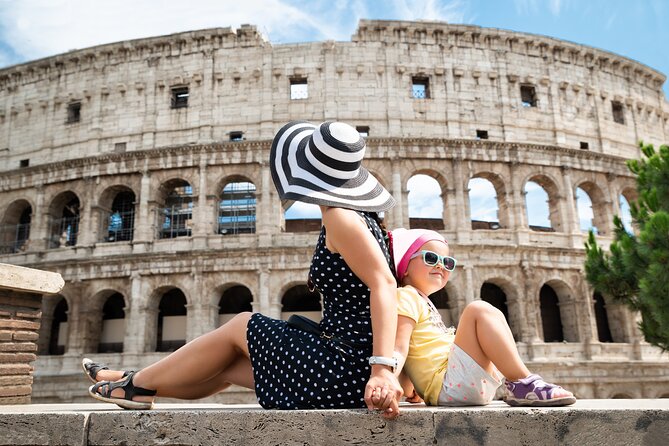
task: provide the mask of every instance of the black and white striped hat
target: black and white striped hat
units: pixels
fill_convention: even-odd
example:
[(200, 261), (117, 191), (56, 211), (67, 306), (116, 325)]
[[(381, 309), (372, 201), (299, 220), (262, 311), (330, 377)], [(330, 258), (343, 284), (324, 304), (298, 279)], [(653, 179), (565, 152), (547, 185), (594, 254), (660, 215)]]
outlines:
[(395, 201), (388, 191), (361, 164), (366, 148), (365, 141), (356, 129), (347, 124), (339, 122), (324, 122), (318, 126), (304, 121), (292, 121), (280, 129), (273, 140), (270, 156), (270, 165), (272, 177), (284, 206), (300, 201), (313, 204), (375, 212), (386, 211), (394, 206)]

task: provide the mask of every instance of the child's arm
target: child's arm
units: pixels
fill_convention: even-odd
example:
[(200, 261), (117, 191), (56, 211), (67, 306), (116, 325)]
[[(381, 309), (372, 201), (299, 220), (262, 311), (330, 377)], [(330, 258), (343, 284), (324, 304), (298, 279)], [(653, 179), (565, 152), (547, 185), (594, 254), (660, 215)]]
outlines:
[(413, 384), (405, 372), (401, 372), (398, 378), (401, 386), (402, 386), (404, 395), (407, 402), (414, 403), (422, 403), (423, 401), (421, 397), (417, 393), (414, 388)]

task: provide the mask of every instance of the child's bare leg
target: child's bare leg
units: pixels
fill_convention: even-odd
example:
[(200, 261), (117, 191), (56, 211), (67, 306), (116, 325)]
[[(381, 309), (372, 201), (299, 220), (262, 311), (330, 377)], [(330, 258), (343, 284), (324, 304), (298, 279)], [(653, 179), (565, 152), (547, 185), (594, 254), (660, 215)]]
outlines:
[[(168, 356), (135, 374), (133, 381), (135, 386), (157, 391), (156, 396), (169, 396), (187, 399), (200, 398), (202, 394), (207, 392), (214, 393), (220, 388), (223, 382), (233, 382), (253, 388), (253, 381), (246, 336), (246, 329), (251, 313), (240, 313), (223, 326), (192, 341)], [(134, 401), (151, 401), (153, 397), (137, 396)], [(122, 397), (124, 393), (122, 389), (116, 389), (111, 396)], [(203, 384), (220, 375), (219, 380), (208, 384)], [(226, 377), (225, 372), (231, 367), (231, 375)]]
[(513, 336), (503, 314), (496, 308), (484, 301), (478, 301), (468, 304), (459, 321), (455, 339), (455, 344), (463, 350), (493, 377), (493, 363), (508, 380), (513, 381), (524, 378), (530, 374), (519, 355)]

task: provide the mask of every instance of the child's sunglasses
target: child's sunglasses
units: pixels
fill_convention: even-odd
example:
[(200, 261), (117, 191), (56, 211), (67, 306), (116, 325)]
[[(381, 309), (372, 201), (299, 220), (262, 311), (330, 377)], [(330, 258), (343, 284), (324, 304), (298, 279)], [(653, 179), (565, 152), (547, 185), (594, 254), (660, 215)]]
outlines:
[(422, 250), (417, 252), (410, 257), (410, 260), (422, 255), (423, 262), (428, 266), (433, 267), (437, 266), (440, 263), (445, 270), (451, 272), (454, 270), (457, 262), (455, 258), (447, 256), (442, 256), (432, 251)]

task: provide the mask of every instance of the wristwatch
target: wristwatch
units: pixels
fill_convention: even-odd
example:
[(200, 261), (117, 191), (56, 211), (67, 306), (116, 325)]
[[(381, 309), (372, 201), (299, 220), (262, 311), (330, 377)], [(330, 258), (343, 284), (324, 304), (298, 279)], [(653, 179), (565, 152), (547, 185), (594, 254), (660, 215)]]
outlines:
[(394, 373), (398, 366), (397, 358), (393, 357), (374, 356), (370, 356), (368, 359), (370, 365), (380, 365), (389, 366)]

